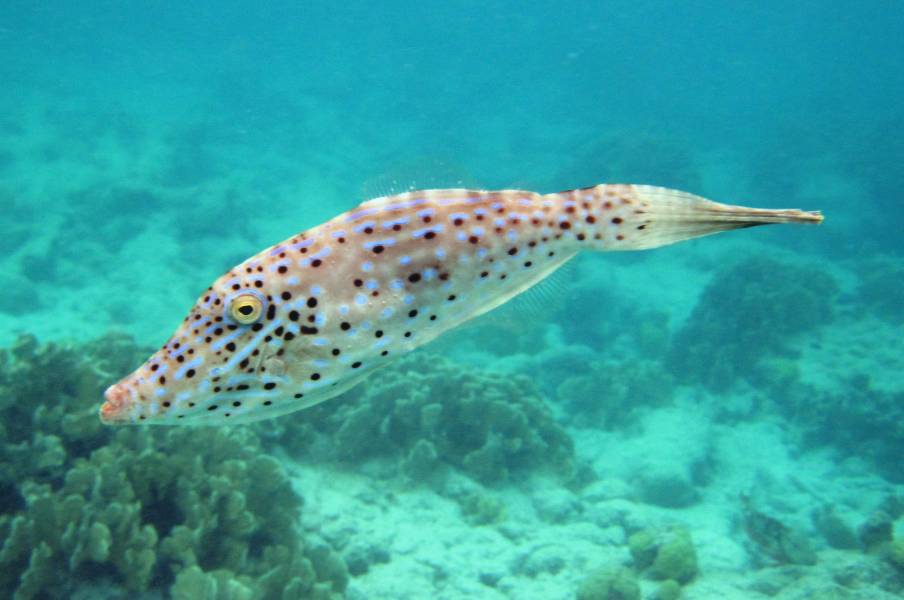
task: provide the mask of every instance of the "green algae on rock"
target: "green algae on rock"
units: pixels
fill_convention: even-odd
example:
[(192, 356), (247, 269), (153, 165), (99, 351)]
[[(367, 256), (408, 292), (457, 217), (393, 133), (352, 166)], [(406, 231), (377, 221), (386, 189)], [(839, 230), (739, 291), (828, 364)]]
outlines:
[(654, 531), (644, 530), (636, 532), (629, 537), (628, 543), (635, 567), (653, 579), (666, 581), (673, 580), (681, 584), (686, 584), (695, 578), (698, 572), (698, 567), (696, 551), (689, 532), (684, 527), (675, 527), (668, 529)]

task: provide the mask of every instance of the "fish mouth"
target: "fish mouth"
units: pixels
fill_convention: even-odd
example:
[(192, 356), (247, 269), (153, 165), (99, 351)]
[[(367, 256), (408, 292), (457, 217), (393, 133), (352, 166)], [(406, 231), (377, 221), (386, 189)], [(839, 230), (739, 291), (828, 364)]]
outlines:
[(132, 421), (131, 409), (134, 405), (134, 391), (129, 388), (122, 381), (107, 388), (104, 394), (105, 400), (99, 411), (100, 420), (104, 423), (113, 425), (117, 424), (121, 424)]

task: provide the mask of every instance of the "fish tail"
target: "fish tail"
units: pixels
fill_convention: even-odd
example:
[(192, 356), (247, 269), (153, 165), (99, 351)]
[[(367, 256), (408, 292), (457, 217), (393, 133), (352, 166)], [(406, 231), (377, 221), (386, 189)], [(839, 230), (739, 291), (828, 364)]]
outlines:
[(820, 212), (794, 209), (763, 209), (718, 203), (686, 192), (653, 186), (604, 184), (591, 188), (557, 193), (566, 207), (566, 217), (574, 221), (576, 239), (589, 241), (592, 248), (603, 250), (636, 250), (653, 248), (725, 231), (762, 225), (789, 223), (818, 224), (824, 219)]

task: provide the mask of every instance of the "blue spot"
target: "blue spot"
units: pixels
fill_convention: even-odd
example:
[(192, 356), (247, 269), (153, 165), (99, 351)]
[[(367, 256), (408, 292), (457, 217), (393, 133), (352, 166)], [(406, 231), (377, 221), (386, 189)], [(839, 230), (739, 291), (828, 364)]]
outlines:
[(338, 230), (331, 233), (332, 237), (335, 238), (345, 237), (347, 233), (343, 230)]
[(308, 247), (312, 245), (314, 241), (313, 239), (307, 239), (294, 243), (289, 247), (296, 250)]
[(370, 272), (373, 268), (373, 263), (369, 261), (364, 261), (361, 266), (362, 271), (366, 272)]
[(367, 302), (367, 296), (363, 294), (359, 293), (355, 295), (355, 303), (359, 305), (365, 305)]
[(321, 294), (322, 290), (321, 286), (317, 285), (313, 285), (310, 289), (310, 294), (313, 296), (317, 296)]
[(365, 284), (366, 289), (374, 290), (378, 288), (379, 286), (377, 280), (373, 279), (369, 279)]
[(368, 208), (360, 210), (348, 214), (346, 218), (346, 222), (352, 221), (364, 216), (368, 216), (377, 212), (377, 208)]
[(375, 225), (375, 221), (368, 221), (357, 225), (352, 229), (356, 233), (362, 233), (365, 229), (370, 228), (372, 229)]
[(403, 301), (406, 305), (410, 305), (411, 304), (415, 301), (415, 297), (413, 295), (409, 294), (404, 296)]
[(394, 314), (395, 310), (391, 307), (386, 307), (382, 310), (381, 315), (381, 317), (385, 319), (390, 317)]
[(445, 258), (446, 254), (445, 250), (443, 248), (439, 247), (435, 250), (435, 254), (437, 258), (441, 260)]
[(399, 258), (399, 264), (404, 266), (410, 264), (411, 260), (410, 256), (406, 255), (403, 256)]
[(349, 309), (348, 305), (340, 305), (339, 310), (340, 315), (346, 315), (349, 313)]

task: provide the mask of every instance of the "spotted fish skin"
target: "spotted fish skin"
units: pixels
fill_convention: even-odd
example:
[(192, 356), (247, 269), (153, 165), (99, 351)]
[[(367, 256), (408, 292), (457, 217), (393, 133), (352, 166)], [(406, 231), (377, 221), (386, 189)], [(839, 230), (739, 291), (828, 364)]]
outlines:
[[(373, 371), (454, 327), (497, 306), (542, 280), (581, 250), (632, 250), (655, 247), (724, 230), (773, 223), (821, 221), (821, 214), (794, 210), (753, 209), (716, 203), (682, 192), (647, 186), (604, 185), (545, 195), (521, 190), (488, 191), (461, 189), (422, 190), (375, 199), (253, 256), (220, 277), (202, 295), (170, 340), (133, 373), (107, 389), (100, 415), (105, 423), (189, 424), (202, 425), (245, 423), (290, 413), (324, 401), (350, 388)], [(255, 323), (242, 324), (230, 317), (230, 303), (249, 294), (259, 299), (262, 313)]]

